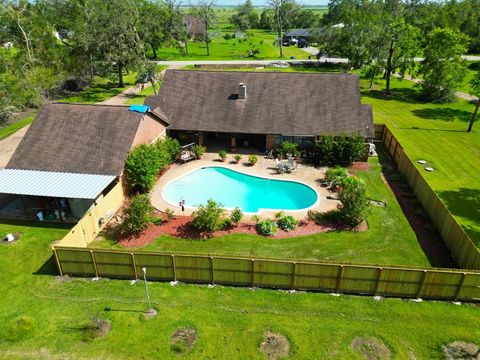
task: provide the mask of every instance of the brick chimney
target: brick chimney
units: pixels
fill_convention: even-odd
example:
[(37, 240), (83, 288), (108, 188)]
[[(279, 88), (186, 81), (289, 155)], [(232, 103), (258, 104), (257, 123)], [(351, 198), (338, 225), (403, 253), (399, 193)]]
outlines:
[(245, 84), (243, 83), (239, 83), (238, 88), (238, 99), (246, 99), (246, 91), (247, 89)]

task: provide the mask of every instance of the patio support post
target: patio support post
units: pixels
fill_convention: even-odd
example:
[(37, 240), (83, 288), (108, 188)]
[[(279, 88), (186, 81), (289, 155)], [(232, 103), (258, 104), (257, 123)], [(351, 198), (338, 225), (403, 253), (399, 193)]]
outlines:
[(231, 134), (231, 142), (230, 147), (231, 147), (230, 151), (233, 152), (237, 151), (236, 150), (236, 134)]
[(26, 196), (22, 195), (20, 197), (24, 212), (25, 212), (25, 215), (28, 220), (29, 217), (29, 213), (26, 206), (24, 197)]
[(204, 142), (204, 133), (202, 130), (200, 133), (199, 131), (198, 140), (199, 145), (203, 146)]

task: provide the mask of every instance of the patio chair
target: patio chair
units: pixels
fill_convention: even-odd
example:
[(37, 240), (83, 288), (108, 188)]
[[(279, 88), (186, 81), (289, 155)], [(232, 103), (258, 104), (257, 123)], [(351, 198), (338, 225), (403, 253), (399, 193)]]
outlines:
[(280, 174), (284, 172), (285, 172), (285, 166), (280, 162), (278, 158), (276, 158), (275, 161), (277, 173)]
[(288, 158), (287, 163), (285, 166), (286, 171), (289, 172), (290, 172), (296, 169), (297, 165), (294, 158), (293, 157), (289, 157), (291, 158)]
[(273, 157), (273, 152), (274, 150), (273, 149), (265, 151), (265, 157), (268, 159), (272, 159)]

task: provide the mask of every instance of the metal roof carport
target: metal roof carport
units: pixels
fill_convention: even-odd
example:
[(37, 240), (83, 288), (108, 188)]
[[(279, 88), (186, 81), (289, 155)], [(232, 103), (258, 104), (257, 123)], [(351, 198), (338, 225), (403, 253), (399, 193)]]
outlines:
[(8, 194), (51, 197), (77, 199), (87, 199), (94, 200), (102, 193), (104, 189), (112, 183), (116, 177), (111, 175), (101, 175), (40, 171), (32, 170), (4, 169), (0, 171), (0, 193)]

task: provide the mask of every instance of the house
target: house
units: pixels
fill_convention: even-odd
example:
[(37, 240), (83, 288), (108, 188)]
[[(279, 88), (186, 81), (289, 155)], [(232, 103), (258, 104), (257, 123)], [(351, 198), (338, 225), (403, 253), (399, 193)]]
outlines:
[(162, 114), (163, 119), (169, 123), (167, 130), (168, 135), (179, 139), (181, 143), (197, 142), (208, 147), (227, 148), (234, 150), (237, 146), (254, 147), (261, 151), (273, 148), (286, 140), (295, 142), (304, 148), (312, 147), (316, 136), (324, 134), (339, 135), (361, 134), (367, 138), (373, 138), (374, 130), (371, 106), (360, 103), (359, 77), (355, 74), (333, 73), (299, 73), (167, 70), (163, 79), (161, 90), (159, 96), (148, 96), (144, 103), (154, 111)]
[(206, 27), (204, 22), (200, 19), (193, 15), (187, 15), (183, 17), (183, 21), (186, 27), (187, 33), (190, 39), (202, 38), (205, 36), (206, 32)]
[(322, 31), (321, 29), (317, 29), (311, 28), (313, 29), (291, 29), (283, 33), (283, 39), (290, 40), (288, 41), (303, 39), (310, 41), (313, 36), (315, 36)]
[(63, 103), (53, 103), (43, 106), (8, 163), (5, 169), (0, 170), (0, 217), (21, 218), (44, 220), (59, 220), (75, 222), (79, 219), (120, 181), (126, 158), (130, 149), (139, 144), (151, 142), (164, 135), (167, 124), (160, 116), (145, 107), (135, 107), (100, 105), (90, 105)]

